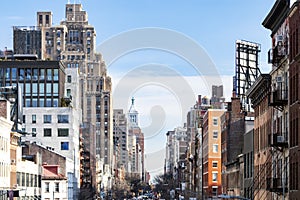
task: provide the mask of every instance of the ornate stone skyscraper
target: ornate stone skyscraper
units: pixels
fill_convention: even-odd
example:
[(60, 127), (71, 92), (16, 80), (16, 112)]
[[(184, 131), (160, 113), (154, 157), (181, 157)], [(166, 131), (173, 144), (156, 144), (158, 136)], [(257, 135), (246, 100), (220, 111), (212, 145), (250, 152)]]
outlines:
[[(38, 25), (42, 24), (43, 52), (43, 58), (56, 60), (54, 59), (62, 60), (68, 68), (78, 68), (80, 72), (80, 91), (79, 95), (81, 100), (80, 104), (83, 112), (82, 114), (83, 118), (82, 133), (83, 137), (84, 153), (90, 154), (89, 163), (84, 164), (84, 167), (90, 166), (90, 170), (84, 170), (82, 176), (82, 182), (86, 184), (90, 183), (94, 186), (100, 189), (96, 182), (104, 181), (100, 178), (104, 175), (110, 178), (112, 171), (112, 156), (113, 150), (112, 117), (111, 78), (107, 76), (106, 67), (101, 55), (95, 52), (96, 34), (95, 28), (88, 23), (88, 15), (82, 8), (82, 4), (67, 4), (66, 9), (65, 20), (60, 23), (60, 25), (47, 27), (44, 22), (40, 23), (40, 19), (47, 19), (47, 12), (44, 18), (44, 12), (38, 12)], [(99, 171), (103, 174), (97, 174)], [(107, 184), (109, 188), (109, 183), (105, 183)], [(98, 179), (92, 177), (98, 177)]]
[[(88, 23), (88, 15), (83, 9), (81, 4), (66, 4), (65, 13), (65, 19), (58, 25), (52, 25), (52, 12), (37, 12), (37, 26), (30, 31), (36, 31), (36, 33), (23, 34), (28, 30), (19, 28), (14, 33), (15, 40), (13, 48), (26, 51), (24, 41), (16, 39), (25, 36), (35, 35), (39, 36), (41, 41), (37, 43), (39, 45), (30, 44), (30, 39), (26, 45), (32, 47), (41, 48), (37, 51), (32, 50), (24, 53), (31, 53), (38, 52), (38, 56), (42, 59), (47, 60), (61, 60), (67, 68), (77, 68), (79, 72), (79, 102), (82, 112), (82, 123), (81, 128), (83, 149), (82, 154), (82, 165), (81, 184), (88, 187), (91, 186), (100, 190), (100, 182), (109, 188), (110, 183), (105, 183), (105, 180), (109, 180), (112, 176), (113, 133), (112, 132), (112, 108), (111, 85), (111, 79), (107, 74), (106, 67), (101, 54), (95, 52), (96, 37), (96, 32), (94, 27)], [(72, 91), (65, 91), (65, 94), (72, 93)]]

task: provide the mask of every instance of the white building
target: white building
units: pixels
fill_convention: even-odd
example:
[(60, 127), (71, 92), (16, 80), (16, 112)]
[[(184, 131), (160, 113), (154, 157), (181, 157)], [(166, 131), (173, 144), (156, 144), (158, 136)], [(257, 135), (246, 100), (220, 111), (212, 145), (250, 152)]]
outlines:
[[(13, 123), (9, 120), (9, 116), (8, 114), (10, 110), (10, 103), (5, 100), (0, 100), (0, 106), (2, 111), (6, 109), (2, 109), (5, 107), (8, 112), (2, 114), (2, 112), (1, 111), (0, 120), (0, 200), (4, 199), (8, 199), (6, 197), (6, 189), (10, 188), (10, 166), (11, 162), (10, 155), (10, 134)], [(2, 115), (6, 115), (7, 116), (2, 116)]]
[(168, 131), (167, 135), (167, 139), (166, 158), (165, 164), (166, 166), (166, 172), (175, 174), (176, 172), (175, 168), (184, 167), (178, 165), (184, 163), (182, 157), (185, 155), (187, 147), (187, 131), (186, 127), (177, 127), (172, 131)]
[(21, 146), (17, 151), (17, 159), (16, 163), (17, 175), (17, 185), (15, 186), (18, 191), (19, 189), (19, 195), (21, 199), (25, 199), (26, 198), (30, 199), (39, 198), (41, 194), (41, 186), (39, 183), (39, 178), (41, 174), (42, 170), (41, 165), (41, 155), (37, 154), (37, 155), (24, 158), (21, 157)]
[(59, 166), (57, 165), (43, 165), (42, 185), (42, 200), (48, 200), (52, 199), (59, 200), (67, 200), (68, 198), (68, 184), (67, 177), (64, 175), (59, 173)]
[(74, 197), (76, 200), (79, 187), (80, 171), (79, 130), (81, 122), (81, 110), (79, 104), (79, 80), (78, 69), (73, 68), (64, 69), (66, 74), (65, 88), (65, 99), (67, 107), (27, 107), (23, 108), (23, 113), (25, 118), (25, 122), (23, 125), (23, 130), (29, 134), (22, 141), (27, 141), (36, 142), (41, 144), (49, 149), (58, 153), (73, 161), (66, 174), (68, 178), (70, 189), (70, 183), (74, 189)]

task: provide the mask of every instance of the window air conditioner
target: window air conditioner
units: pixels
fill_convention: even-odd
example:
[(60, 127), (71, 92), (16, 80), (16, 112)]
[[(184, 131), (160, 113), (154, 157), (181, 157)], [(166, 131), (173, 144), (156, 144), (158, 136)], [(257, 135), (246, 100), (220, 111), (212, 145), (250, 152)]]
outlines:
[(276, 80), (277, 83), (281, 83), (283, 81), (282, 76), (278, 76), (277, 75)]
[(277, 136), (277, 142), (279, 143), (283, 143), (284, 141), (284, 136)]
[(277, 35), (277, 39), (276, 37), (277, 41), (277, 45), (284, 43), (283, 42), (283, 35)]

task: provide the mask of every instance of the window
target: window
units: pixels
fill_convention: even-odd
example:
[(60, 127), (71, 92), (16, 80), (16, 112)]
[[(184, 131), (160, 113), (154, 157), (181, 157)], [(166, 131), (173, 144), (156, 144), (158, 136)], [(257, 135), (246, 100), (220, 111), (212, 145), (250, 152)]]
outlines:
[(51, 107), (52, 105), (52, 100), (50, 99), (46, 99), (46, 107)]
[(51, 123), (52, 121), (52, 116), (50, 115), (44, 115), (44, 123)]
[(36, 128), (32, 128), (32, 137), (36, 137)]
[(33, 69), (33, 73), (32, 80), (38, 80), (38, 69)]
[(215, 130), (213, 132), (213, 138), (216, 139), (218, 138), (218, 132), (219, 131)]
[(67, 142), (61, 142), (61, 150), (69, 150), (69, 143)]
[(55, 185), (55, 192), (59, 192), (59, 183), (56, 182)]
[(21, 181), (21, 185), (23, 186), (27, 186), (25, 185), (25, 181), (26, 177), (25, 179), (25, 173), (22, 172), (22, 173), (21, 177), (22, 175)]
[(7, 68), (6, 70), (6, 74), (5, 78), (8, 79), (10, 79), (10, 68)]
[(70, 83), (71, 83), (71, 79), (72, 79), (71, 75), (68, 75), (67, 78), (67, 82)]
[(45, 192), (49, 192), (49, 182), (46, 182), (45, 185)]
[(11, 68), (11, 78), (13, 81), (17, 80), (17, 68)]
[(59, 79), (59, 74), (58, 69), (54, 69), (53, 72), (54, 73), (53, 78), (54, 81), (58, 81)]
[(30, 99), (26, 99), (25, 102), (25, 107), (30, 107), (31, 103)]
[(55, 99), (54, 97), (53, 102), (53, 107), (58, 107), (58, 99)]
[(51, 131), (51, 129), (49, 128), (44, 128), (44, 137), (51, 137), (52, 136)]
[(32, 107), (37, 107), (37, 102), (38, 102), (37, 98), (32, 98)]
[(69, 115), (59, 115), (57, 116), (58, 118), (58, 123), (69, 123)]
[(52, 69), (47, 69), (47, 80), (52, 80)]
[[(34, 83), (32, 84), (32, 95), (37, 96), (38, 93), (38, 90), (37, 90), (37, 83)], [(27, 88), (26, 88), (27, 89)], [(27, 91), (27, 90), (26, 90)]]
[(46, 24), (49, 24), (49, 15), (46, 15)]
[(212, 180), (213, 182), (217, 182), (218, 180), (218, 172), (212, 172)]
[(25, 85), (26, 93), (25, 91), (26, 96), (31, 96), (31, 84), (30, 83), (26, 83)]
[(57, 90), (59, 90), (58, 85), (58, 83), (54, 83), (53, 86), (53, 94), (54, 96), (58, 96), (59, 91)]
[(26, 80), (31, 80), (31, 69), (27, 69), (26, 72)]
[(213, 161), (212, 163), (212, 167), (215, 168), (219, 167), (218, 166), (218, 162), (217, 161)]
[(23, 123), (26, 123), (26, 115), (23, 115)]
[(63, 128), (58, 128), (58, 137), (65, 137), (69, 136), (69, 129)]
[(44, 99), (40, 99), (39, 104), (40, 107), (44, 107)]
[(24, 80), (25, 74), (25, 73), (24, 69), (20, 69), (19, 72), (19, 80)]
[(41, 15), (39, 15), (39, 25), (41, 25), (42, 24), (42, 20), (43, 16)]
[(218, 153), (218, 144), (213, 144), (213, 151), (214, 153)]
[(40, 80), (44, 80), (45, 78), (45, 69), (40, 69), (40, 73), (39, 78)]
[(216, 126), (218, 125), (218, 118), (213, 118), (213, 125)]
[(46, 94), (47, 96), (51, 96), (52, 90), (52, 84), (51, 83), (47, 83), (46, 86)]
[(44, 96), (45, 92), (45, 90), (44, 85), (45, 87), (44, 83), (40, 83), (39, 86), (39, 92), (41, 96)]
[(212, 194), (213, 196), (217, 196), (218, 194), (218, 187), (217, 186), (213, 186), (212, 189)]
[(89, 31), (87, 31), (87, 37), (91, 37), (91, 32)]
[(67, 97), (69, 97), (70, 99), (71, 93), (71, 89), (67, 89)]

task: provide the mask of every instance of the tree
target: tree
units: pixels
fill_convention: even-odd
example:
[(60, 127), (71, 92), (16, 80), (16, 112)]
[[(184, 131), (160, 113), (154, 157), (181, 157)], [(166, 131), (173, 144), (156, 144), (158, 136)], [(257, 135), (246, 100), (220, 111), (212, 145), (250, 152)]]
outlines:
[(154, 178), (154, 186), (155, 184), (154, 192), (159, 193), (160, 193), (162, 198), (166, 199), (170, 199), (170, 191), (176, 189), (176, 182), (173, 178), (172, 174), (168, 173), (167, 174), (163, 174), (159, 175)]

